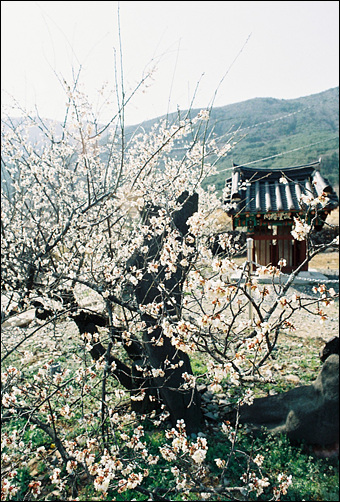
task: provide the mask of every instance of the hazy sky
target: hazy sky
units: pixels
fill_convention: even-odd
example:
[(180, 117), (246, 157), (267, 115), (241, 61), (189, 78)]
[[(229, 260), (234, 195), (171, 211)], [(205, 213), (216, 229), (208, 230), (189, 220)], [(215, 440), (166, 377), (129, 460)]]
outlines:
[[(1, 1), (1, 75), (2, 103), (7, 104), (9, 92), (24, 106), (31, 108), (37, 103), (41, 116), (61, 120), (64, 114), (66, 99), (56, 76), (72, 79), (72, 70), (83, 64), (82, 77), (87, 93), (92, 97), (106, 80), (114, 90), (115, 74), (115, 51), (119, 55), (118, 30), (118, 3), (120, 18), (124, 83), (127, 95), (151, 68), (156, 67), (148, 87), (131, 101), (126, 112), (126, 124), (133, 124), (177, 110), (188, 109), (199, 81), (194, 107), (203, 108), (209, 106), (216, 90), (215, 106), (222, 106), (256, 97), (295, 98), (323, 91), (339, 85), (339, 1), (69, 1)], [(115, 111), (111, 105), (102, 110), (101, 119), (108, 120)]]

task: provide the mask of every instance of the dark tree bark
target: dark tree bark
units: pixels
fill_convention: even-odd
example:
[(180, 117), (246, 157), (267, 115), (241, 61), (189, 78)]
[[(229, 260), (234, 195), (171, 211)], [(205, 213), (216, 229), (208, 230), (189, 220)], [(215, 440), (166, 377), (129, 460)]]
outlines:
[(316, 379), (312, 384), (300, 386), (280, 394), (255, 399), (252, 405), (242, 405), (239, 410), (239, 423), (248, 423), (255, 431), (265, 427), (272, 434), (284, 433), (293, 441), (305, 441), (308, 445), (331, 446), (339, 444), (339, 354), (331, 354), (325, 361)]
[[(202, 416), (200, 404), (200, 395), (196, 388), (184, 390), (180, 388), (185, 382), (182, 376), (183, 373), (193, 374), (189, 358), (187, 354), (177, 349), (171, 342), (170, 338), (162, 335), (162, 329), (158, 324), (158, 320), (144, 313), (141, 317), (146, 324), (146, 328), (143, 333), (143, 341), (148, 360), (152, 368), (163, 370), (164, 376), (153, 377), (163, 402), (166, 404), (173, 426), (180, 419), (184, 419), (188, 433), (200, 431), (202, 424)], [(160, 266), (160, 255), (162, 248), (162, 244), (165, 234), (153, 238), (152, 242), (146, 241), (150, 251), (146, 257), (137, 253), (129, 260), (128, 267), (134, 266), (145, 271), (135, 290), (135, 294), (138, 305), (143, 306), (156, 302), (162, 302), (164, 315), (168, 318), (180, 318), (182, 306), (183, 284), (189, 268), (180, 266), (181, 256), (179, 256), (176, 271), (170, 278), (166, 278), (166, 266)], [(188, 233), (189, 228), (187, 222), (188, 218), (198, 210), (198, 198), (197, 194), (189, 196), (188, 192), (184, 192), (179, 199), (183, 207), (172, 215), (172, 221), (179, 233), (178, 239), (183, 240)], [(152, 274), (147, 271), (147, 262), (153, 260), (159, 264), (159, 270), (156, 274)], [(175, 368), (171, 369), (164, 364), (167, 359)], [(157, 345), (154, 341), (162, 337), (163, 345)], [(162, 293), (158, 287), (161, 282), (164, 286)], [(181, 361), (183, 362), (182, 366), (177, 365)]]
[[(89, 333), (93, 335), (98, 333), (97, 326), (105, 326), (108, 320), (103, 316), (93, 313), (89, 313), (81, 311), (71, 317), (76, 324), (81, 335), (82, 334)], [(132, 376), (131, 368), (112, 355), (109, 355), (109, 364), (115, 361), (116, 369), (110, 373), (115, 375), (119, 381), (127, 390), (134, 390), (134, 384)], [(100, 342), (94, 343), (90, 353), (93, 359), (97, 361), (106, 354), (106, 350)]]

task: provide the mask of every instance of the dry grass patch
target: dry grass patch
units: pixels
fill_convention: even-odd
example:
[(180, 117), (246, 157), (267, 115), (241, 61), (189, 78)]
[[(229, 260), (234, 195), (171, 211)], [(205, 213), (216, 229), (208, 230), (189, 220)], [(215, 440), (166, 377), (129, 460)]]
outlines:
[(339, 226), (339, 207), (335, 209), (327, 216), (326, 221), (328, 223), (331, 225), (334, 225)]
[(216, 232), (222, 232), (232, 230), (233, 226), (231, 217), (227, 215), (227, 213), (221, 209), (216, 209), (208, 218), (208, 220), (211, 225), (211, 229)]
[(339, 253), (337, 252), (324, 252), (326, 253), (321, 253), (317, 255), (313, 258), (312, 259), (309, 264), (309, 269), (332, 270), (339, 270)]

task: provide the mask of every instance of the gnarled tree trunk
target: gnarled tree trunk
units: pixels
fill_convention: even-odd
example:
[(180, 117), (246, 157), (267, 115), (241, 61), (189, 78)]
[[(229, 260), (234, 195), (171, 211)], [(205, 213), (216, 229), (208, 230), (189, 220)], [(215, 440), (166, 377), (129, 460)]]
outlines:
[[(182, 376), (183, 373), (193, 374), (189, 358), (187, 354), (177, 349), (171, 342), (170, 338), (163, 335), (161, 326), (159, 326), (159, 319), (146, 314), (140, 316), (146, 325), (143, 335), (144, 347), (150, 366), (157, 370), (162, 370), (161, 376), (153, 377), (162, 400), (170, 413), (171, 422), (175, 425), (178, 419), (184, 419), (188, 433), (200, 431), (202, 423), (202, 416), (200, 404), (200, 396), (196, 388), (184, 389), (180, 388), (186, 383)], [(153, 238), (151, 242), (147, 242), (149, 249), (147, 256), (136, 254), (128, 261), (128, 266), (134, 266), (143, 271), (143, 276), (136, 287), (135, 292), (136, 299), (139, 306), (145, 306), (152, 303), (162, 303), (163, 314), (169, 319), (180, 319), (182, 307), (183, 284), (189, 268), (179, 265), (183, 256), (179, 256), (175, 272), (167, 279), (166, 266), (159, 265), (164, 235)], [(178, 239), (182, 241), (188, 234), (187, 220), (198, 210), (198, 198), (197, 194), (189, 196), (188, 192), (184, 192), (178, 201), (183, 204), (181, 209), (173, 214), (172, 220), (179, 233)], [(159, 267), (156, 275), (147, 271), (147, 264), (150, 261), (158, 262)], [(154, 343), (162, 337), (162, 345)], [(158, 287), (161, 283), (163, 287), (161, 292)], [(171, 365), (166, 365), (164, 361), (169, 361)]]

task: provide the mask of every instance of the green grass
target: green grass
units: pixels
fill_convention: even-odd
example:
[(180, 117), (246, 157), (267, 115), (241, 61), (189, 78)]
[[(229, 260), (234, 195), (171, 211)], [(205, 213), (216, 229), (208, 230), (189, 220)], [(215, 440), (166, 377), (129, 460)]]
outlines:
[[(249, 500), (269, 500), (272, 496), (272, 489), (277, 483), (277, 478), (280, 473), (285, 473), (292, 476), (292, 484), (285, 495), (281, 495), (280, 501), (289, 501), (305, 500), (316, 501), (333, 501), (338, 500), (338, 459), (317, 459), (311, 456), (300, 447), (293, 447), (285, 436), (272, 437), (263, 434), (255, 439), (240, 428), (236, 445), (236, 451), (231, 458), (228, 469), (223, 476), (228, 482), (229, 486), (242, 486), (240, 478), (247, 470), (248, 466), (259, 475), (258, 467), (243, 453), (248, 452), (253, 458), (259, 453), (264, 456), (264, 462), (262, 468), (263, 475), (269, 478), (270, 485), (258, 498), (254, 492), (249, 493)], [(224, 434), (216, 432), (207, 436), (209, 446), (206, 461), (210, 469), (210, 480), (217, 479), (221, 474), (215, 463), (215, 458), (228, 459), (230, 452), (231, 444)], [(170, 470), (171, 464), (161, 460), (158, 465), (150, 467), (150, 475), (141, 486), (151, 491), (161, 488), (170, 488), (174, 486), (174, 478)], [(119, 494), (114, 490), (109, 490), (104, 500), (148, 500), (147, 496), (132, 490)], [(153, 453), (157, 453), (158, 447), (163, 444), (164, 435), (161, 431), (147, 437), (148, 446)], [(181, 494), (164, 496), (171, 500), (184, 500)], [(209, 500), (222, 500), (216, 495), (212, 495)], [(192, 493), (188, 500), (197, 500), (195, 493)], [(89, 495), (89, 487), (85, 494)], [(81, 501), (87, 498), (80, 498)]]
[(17, 491), (16, 495), (11, 499), (15, 501), (20, 501), (25, 500), (25, 495), (28, 489), (28, 486), (32, 478), (29, 472), (28, 468), (24, 467), (23, 468), (19, 468), (17, 472), (18, 472), (16, 479), (16, 483), (19, 488), (18, 493)]
[[(338, 470), (339, 468), (338, 459), (316, 459), (300, 447), (291, 446), (288, 439), (284, 436), (276, 437), (265, 436), (255, 440), (254, 446), (265, 452), (265, 458), (263, 466), (265, 472), (273, 476), (277, 476), (283, 470), (292, 476), (292, 485), (288, 490), (287, 495), (282, 496), (281, 500), (337, 500), (339, 487), (338, 482)], [(329, 495), (325, 498), (326, 493)]]
[[(253, 459), (257, 453), (265, 456), (262, 468), (263, 476), (269, 477), (270, 485), (257, 500), (269, 500), (272, 496), (272, 489), (277, 482), (277, 475), (282, 472), (292, 476), (292, 484), (289, 488), (287, 494), (281, 496), (281, 500), (286, 501), (308, 500), (315, 501), (338, 501), (338, 459), (320, 459), (313, 457), (304, 445), (292, 446), (285, 436), (272, 437), (263, 433), (255, 438), (242, 427), (239, 431), (234, 453), (230, 460), (227, 471), (222, 475), (215, 462), (216, 458), (228, 460), (231, 447), (230, 441), (218, 428), (217, 422), (215, 428), (208, 428), (205, 432), (209, 446), (206, 461), (209, 468), (208, 478), (204, 482), (209, 487), (222, 476), (229, 486), (243, 486), (240, 477), (249, 469), (259, 472), (255, 464), (249, 461), (249, 454)], [(267, 395), (269, 391), (284, 392), (296, 386), (285, 379), (286, 374), (294, 373), (299, 377), (302, 385), (307, 385), (315, 379), (321, 367), (321, 363), (318, 354), (322, 342), (315, 339), (302, 338), (293, 334), (282, 333), (269, 364), (277, 363), (283, 367), (274, 373), (275, 383), (262, 383), (252, 387), (256, 396)], [(29, 498), (28, 485), (32, 479), (41, 479), (43, 486), (43, 492), (36, 500), (53, 500), (51, 493), (56, 488), (50, 483), (52, 440), (38, 428), (32, 429), (28, 427), (22, 435), (22, 441), (26, 444), (31, 442), (33, 451), (43, 445), (49, 452), (50, 458), (37, 464), (38, 473), (32, 478), (30, 469), (19, 463), (12, 467), (18, 470), (16, 481), (19, 490), (13, 500), (23, 500)], [(139, 469), (148, 468), (150, 473), (141, 486), (147, 490), (154, 491), (159, 488), (172, 490), (165, 498), (172, 500), (184, 500), (183, 494), (176, 493), (174, 477), (170, 470), (172, 465), (160, 458), (158, 465), (139, 464)], [(100, 436), (100, 415), (95, 418), (93, 424), (84, 426), (78, 422), (82, 414), (78, 409), (71, 422), (59, 417), (58, 425), (63, 431), (63, 437), (70, 439), (85, 433), (90, 437)], [(144, 440), (150, 454), (159, 455), (159, 447), (170, 441), (165, 438), (165, 423), (156, 428), (151, 421), (145, 420), (143, 424), (145, 432)], [(142, 501), (150, 500), (148, 495), (132, 490), (119, 494), (116, 489), (110, 489), (101, 500), (133, 500)], [(78, 480), (79, 500), (99, 500), (102, 495), (94, 490), (93, 483), (85, 480)], [(198, 353), (190, 360), (195, 375), (204, 375), (207, 371), (206, 360)], [(84, 413), (100, 409), (100, 402), (95, 396), (86, 395), (84, 405)], [(3, 431), (24, 430), (25, 420), (18, 418), (3, 424)], [(237, 400), (238, 388), (225, 389), (231, 392), (228, 398), (232, 402)], [(57, 359), (63, 364), (68, 361), (65, 352)], [(117, 384), (111, 379), (108, 383), (108, 389), (113, 391)], [(197, 500), (197, 493), (192, 492), (187, 500)], [(136, 424), (124, 426), (124, 431), (130, 432)], [(247, 500), (255, 500), (257, 495), (251, 491)], [(216, 495), (212, 495), (209, 500), (222, 500)], [(31, 369), (27, 368), (27, 376), (31, 375)], [(75, 369), (76, 365), (70, 368), (72, 373)], [(71, 491), (70, 485), (68, 491), (70, 497)]]
[[(272, 495), (272, 488), (277, 481), (278, 474), (282, 472), (292, 475), (292, 484), (286, 495), (281, 495), (281, 500), (294, 501), (301, 500), (322, 501), (333, 501), (338, 500), (338, 459), (318, 459), (311, 456), (303, 446), (292, 446), (285, 436), (272, 437), (263, 433), (255, 438), (242, 427), (239, 431), (236, 444), (235, 452), (230, 460), (229, 466), (224, 476), (230, 486), (243, 486), (240, 477), (247, 471), (249, 455), (253, 458), (259, 453), (265, 457), (262, 469), (263, 475), (269, 478), (270, 486), (257, 500), (268, 500)], [(228, 459), (230, 454), (231, 444), (226, 436), (215, 429), (205, 432), (209, 446), (206, 461), (209, 466), (211, 481), (222, 475), (215, 463), (215, 458)], [(152, 466), (140, 464), (140, 468), (149, 468), (150, 474), (142, 483), (142, 487), (153, 492), (158, 488), (168, 488), (173, 490), (175, 486), (174, 477), (169, 468), (177, 463), (170, 464), (161, 458), (159, 464)], [(145, 440), (149, 452), (155, 455), (159, 453), (159, 448), (166, 442), (164, 426), (155, 431), (151, 423), (144, 422), (145, 426)], [(149, 500), (148, 496), (132, 489), (120, 494), (115, 490), (110, 489), (102, 500), (113, 500), (122, 501), (134, 499), (138, 501)], [(32, 478), (27, 467), (18, 468), (16, 483), (20, 488), (13, 500), (23, 500), (28, 489), (28, 485)], [(32, 441), (34, 447), (45, 446), (48, 450), (51, 446), (51, 440), (37, 428), (32, 431), (27, 430), (24, 435), (24, 442)], [(79, 488), (79, 500), (98, 500), (99, 494), (94, 489), (92, 483), (80, 483)], [(45, 498), (53, 489), (49, 481), (50, 469), (43, 462), (38, 465), (39, 476), (45, 472), (45, 476), (42, 481), (45, 486), (44, 493)], [(167, 497), (171, 500), (184, 500), (182, 495), (173, 493)], [(250, 492), (248, 500), (256, 500), (256, 493)], [(250, 469), (258, 473), (256, 465), (250, 462)], [(193, 492), (188, 499), (197, 500), (196, 496)], [(24, 422), (18, 420), (17, 426), (22, 427)], [(211, 496), (210, 500), (221, 500), (216, 496)], [(125, 430), (130, 431), (132, 426), (127, 426)]]

